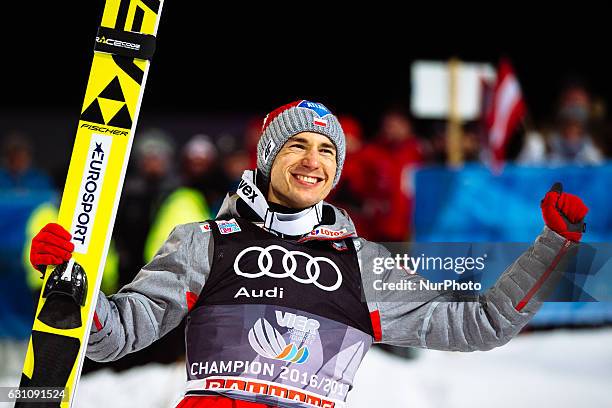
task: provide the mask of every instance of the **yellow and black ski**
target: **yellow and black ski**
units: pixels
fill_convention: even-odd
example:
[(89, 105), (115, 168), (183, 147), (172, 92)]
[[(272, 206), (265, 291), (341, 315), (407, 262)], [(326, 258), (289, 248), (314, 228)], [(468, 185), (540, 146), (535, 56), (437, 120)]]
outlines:
[(155, 48), (155, 36), (159, 21), (163, 0), (106, 0), (101, 25), (95, 40), (94, 55), (60, 208), (58, 222), (72, 234), (75, 247), (72, 261), (54, 268), (48, 268), (38, 304), (19, 388), (26, 389), (33, 387), (40, 391), (28, 395), (48, 397), (52, 392), (40, 393), (46, 389), (64, 388), (62, 400), (41, 405), (41, 397), (36, 401), (17, 401), (16, 407), (69, 407), (73, 405), (112, 232), (146, 80), (149, 64)]

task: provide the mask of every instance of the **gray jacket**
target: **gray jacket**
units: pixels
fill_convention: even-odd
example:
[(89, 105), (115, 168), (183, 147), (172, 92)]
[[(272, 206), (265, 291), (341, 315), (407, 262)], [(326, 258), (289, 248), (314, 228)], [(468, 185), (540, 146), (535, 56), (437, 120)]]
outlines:
[[(451, 300), (448, 293), (431, 291), (414, 300), (407, 291), (400, 300), (397, 292), (371, 290), (375, 278), (390, 282), (400, 279), (400, 272), (388, 269), (383, 275), (374, 275), (368, 266), (374, 258), (388, 256), (389, 252), (382, 246), (357, 237), (353, 223), (343, 210), (333, 207), (336, 217), (335, 223), (325, 227), (338, 231), (345, 230), (353, 238), (361, 267), (361, 275), (368, 308), (377, 315), (380, 325), (375, 329), (377, 342), (404, 346), (457, 351), (486, 350), (503, 345), (516, 335), (540, 308), (544, 295), (554, 288), (567, 264), (568, 253), (577, 246), (546, 227), (531, 246), (515, 261), (486, 293), (471, 301)], [(203, 222), (177, 226), (151, 262), (144, 266), (132, 282), (109, 298), (100, 293), (96, 311), (99, 325), (93, 325), (88, 344), (87, 356), (96, 361), (111, 361), (148, 346), (177, 326), (187, 314), (190, 294), (199, 295), (210, 273), (214, 242), (211, 234), (202, 234)], [(236, 209), (237, 196), (227, 197), (219, 213), (219, 218), (238, 216)], [(414, 273), (407, 280), (417, 282), (425, 279)], [(401, 279), (406, 279), (406, 274), (401, 272)]]

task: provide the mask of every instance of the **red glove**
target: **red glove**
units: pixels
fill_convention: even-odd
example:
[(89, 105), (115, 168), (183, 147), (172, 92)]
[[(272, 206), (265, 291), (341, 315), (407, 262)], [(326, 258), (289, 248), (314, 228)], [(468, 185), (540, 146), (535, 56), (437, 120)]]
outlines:
[(30, 262), (36, 269), (44, 273), (46, 265), (57, 265), (67, 261), (71, 258), (74, 248), (74, 244), (70, 242), (71, 234), (58, 224), (54, 223), (49, 223), (33, 238), (30, 253)]
[(574, 195), (562, 192), (562, 184), (556, 182), (541, 202), (541, 208), (544, 220), (547, 226), (551, 229), (567, 239), (575, 242), (579, 242), (585, 229), (584, 218), (588, 212), (588, 209), (581, 199)]

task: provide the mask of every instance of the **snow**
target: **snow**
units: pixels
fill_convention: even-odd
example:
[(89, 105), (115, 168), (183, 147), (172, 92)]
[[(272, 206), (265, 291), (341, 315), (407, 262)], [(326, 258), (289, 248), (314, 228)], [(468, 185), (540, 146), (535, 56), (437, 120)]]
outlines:
[(369, 407), (469, 408), (480, 407), (512, 408), (521, 407), (612, 407), (612, 330), (608, 329), (603, 331), (575, 332), (560, 331), (520, 336), (503, 347), (486, 352), (462, 353), (441, 352), (428, 350), (420, 351), (418, 359), (411, 361), (400, 360), (376, 350), (365, 359), (355, 381), (355, 388), (349, 399), (352, 408)]
[[(521, 335), (503, 347), (486, 352), (456, 353), (420, 350), (416, 359), (404, 360), (375, 348), (366, 356), (355, 380), (355, 386), (348, 399), (350, 408), (380, 407), (389, 408), (461, 408), (494, 407), (498, 408), (535, 407), (541, 408), (612, 407), (612, 329), (570, 331), (562, 330)], [(116, 374), (107, 368), (82, 377), (76, 406), (86, 408), (109, 407), (118, 408), (138, 406), (155, 407), (169, 407), (180, 396), (185, 374), (183, 364), (165, 365), (152, 364)], [(17, 385), (19, 374), (9, 375), (3, 362), (3, 376), (0, 375), (0, 386)]]

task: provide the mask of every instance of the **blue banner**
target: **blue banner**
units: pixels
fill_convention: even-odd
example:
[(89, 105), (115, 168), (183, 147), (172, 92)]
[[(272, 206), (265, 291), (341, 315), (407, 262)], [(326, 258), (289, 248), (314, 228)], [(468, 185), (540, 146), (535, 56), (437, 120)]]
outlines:
[(533, 240), (544, 226), (538, 204), (555, 181), (562, 181), (565, 191), (580, 196), (591, 210), (586, 218), (588, 233), (584, 236), (586, 242), (609, 242), (612, 238), (612, 213), (609, 208), (612, 185), (612, 164), (596, 167), (580, 167), (538, 168), (507, 165), (499, 176), (491, 173), (488, 168), (480, 165), (467, 165), (459, 170), (450, 170), (444, 167), (425, 168), (416, 172), (415, 189), (416, 193), (415, 220), (416, 240), (422, 242), (525, 242)]
[[(456, 171), (445, 167), (429, 167), (418, 170), (415, 175), (415, 240), (419, 242), (532, 242), (544, 226), (539, 206), (541, 199), (557, 180), (563, 183), (564, 191), (581, 197), (590, 209), (586, 219), (587, 229), (583, 242), (612, 242), (612, 213), (609, 209), (612, 183), (612, 162), (602, 166), (572, 166), (541, 168), (507, 165), (500, 174), (493, 174), (489, 168), (481, 165), (469, 164)], [(612, 321), (612, 302), (576, 302), (560, 303), (546, 303), (533, 321), (533, 325), (564, 324), (599, 324)]]

